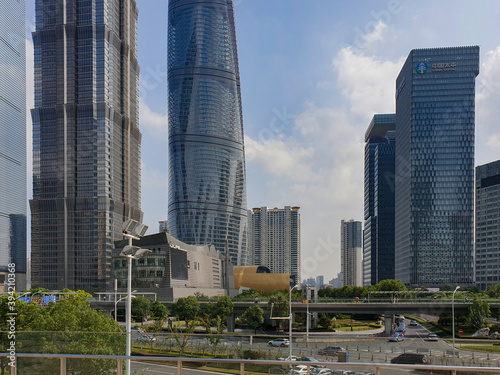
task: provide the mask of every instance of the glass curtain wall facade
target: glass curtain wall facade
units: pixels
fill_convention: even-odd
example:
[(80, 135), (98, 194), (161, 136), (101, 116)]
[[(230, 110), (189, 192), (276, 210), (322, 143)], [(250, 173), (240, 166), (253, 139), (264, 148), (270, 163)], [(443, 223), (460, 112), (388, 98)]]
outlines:
[(291, 278), (295, 284), (299, 284), (301, 280), (300, 267), (300, 253), (301, 249), (300, 236), (300, 207), (292, 206), (285, 206), (283, 209), (262, 207), (249, 210), (248, 215), (249, 239), (249, 248), (253, 265), (268, 267), (273, 273), (290, 273)]
[(411, 51), (396, 81), (396, 239), (396, 277), (408, 285), (420, 286), (473, 284), (474, 279), (474, 254), (473, 250), (474, 216), (474, 147), (475, 125), (475, 78), (479, 72), (479, 46), (420, 49)]
[(363, 282), (363, 278), (362, 269), (363, 265), (362, 230), (362, 223), (354, 220), (347, 221), (341, 220), (341, 259), (342, 281), (342, 286), (362, 286)]
[(26, 289), (26, 222), (27, 204), (26, 181), (26, 83), (25, 52), (25, 1), (5, 0), (0, 3), (0, 64), (1, 68), (0, 83), (0, 281), (5, 280), (5, 275), (8, 271), (8, 263), (15, 263), (17, 276), (16, 289), (21, 290)]
[(32, 214), (32, 273), (33, 285), (54, 289), (69, 288), (90, 291), (101, 290), (112, 285), (112, 251), (115, 240), (122, 240), (122, 223), (130, 217), (141, 222), (140, 197), (140, 141), (138, 102), (139, 68), (137, 60), (137, 23), (138, 11), (135, 0), (37, 0), (35, 5), (36, 29), (33, 33), (35, 82), (35, 107), (32, 111), (33, 129), (33, 199), (30, 203)]
[(394, 278), (394, 245), (395, 173), (395, 114), (380, 114), (374, 116), (365, 134), (365, 160), (364, 183), (364, 219), (363, 242), (363, 286), (374, 285), (382, 280)]
[(500, 275), (498, 271), (500, 268), (500, 160), (476, 167), (476, 237), (475, 241), (476, 253), (476, 284), (481, 290), (485, 290), (489, 287), (500, 283)]
[(169, 143), (169, 192), (168, 223), (173, 236), (189, 244), (211, 244), (224, 253), (227, 245), (233, 265), (248, 265), (248, 257), (246, 240), (247, 232), (246, 188), (241, 97), (233, 5), (232, 0), (171, 0), (169, 4), (168, 23), (168, 97)]

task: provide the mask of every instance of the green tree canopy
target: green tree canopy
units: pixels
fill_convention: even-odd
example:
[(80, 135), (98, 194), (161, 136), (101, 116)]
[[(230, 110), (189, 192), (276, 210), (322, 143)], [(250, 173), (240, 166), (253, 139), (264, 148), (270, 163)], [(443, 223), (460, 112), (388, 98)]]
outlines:
[(151, 306), (151, 313), (152, 317), (158, 320), (163, 320), (167, 319), (168, 315), (168, 311), (167, 307), (160, 302), (158, 301), (154, 301)]
[(488, 319), (491, 314), (489, 304), (485, 301), (483, 301), (480, 297), (476, 296), (472, 305), (469, 309), (469, 315), (471, 324), (474, 328), (479, 329), (487, 327)]
[(255, 305), (248, 308), (245, 312), (241, 317), (241, 318), (245, 324), (254, 329), (255, 333), (256, 333), (258, 327), (262, 325), (264, 322), (264, 311), (259, 306)]
[(147, 319), (149, 313), (151, 308), (151, 301), (148, 299), (142, 296), (136, 296), (136, 297), (132, 299), (132, 316), (139, 320), (140, 320), (142, 324), (146, 318)]
[(228, 296), (222, 296), (218, 299), (217, 304), (217, 315), (221, 317), (223, 320), (233, 313), (234, 305), (230, 297)]
[(189, 321), (195, 319), (199, 315), (200, 311), (200, 304), (197, 299), (193, 296), (189, 296), (187, 297), (183, 297), (179, 298), (177, 302), (172, 305), (173, 310), (175, 314), (178, 318), (183, 318)]
[(407, 291), (407, 289), (405, 285), (401, 280), (388, 279), (380, 281), (380, 282), (374, 286), (376, 291)]

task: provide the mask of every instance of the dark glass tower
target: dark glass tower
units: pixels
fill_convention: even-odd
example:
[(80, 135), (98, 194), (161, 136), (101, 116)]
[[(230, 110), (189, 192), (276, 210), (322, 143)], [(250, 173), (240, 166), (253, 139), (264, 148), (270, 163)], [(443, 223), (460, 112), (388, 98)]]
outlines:
[(498, 270), (500, 269), (500, 160), (476, 167), (476, 223), (476, 283), (481, 290), (485, 290), (489, 287), (500, 283), (500, 274)]
[(33, 285), (54, 289), (68, 288), (73, 289), (98, 290), (110, 285), (113, 278), (111, 253), (115, 240), (122, 240), (121, 225), (128, 217), (141, 221), (140, 198), (140, 148), (141, 134), (139, 130), (138, 101), (139, 68), (137, 60), (137, 22), (138, 12), (135, 0), (36, 0), (36, 30), (33, 34), (35, 61), (35, 107), (32, 111), (33, 125), (33, 198), (31, 202), (32, 218), (32, 273)]
[(365, 164), (364, 187), (364, 214), (363, 249), (363, 285), (374, 285), (383, 280), (394, 278), (394, 243), (395, 235), (394, 231), (395, 211), (395, 124), (396, 118), (395, 114), (380, 114), (374, 116), (365, 134)]
[(25, 32), (25, 1), (2, 1), (0, 5), (0, 171), (0, 281), (5, 280), (5, 275), (8, 271), (7, 264), (16, 263), (16, 290), (22, 290), (26, 288), (26, 214), (27, 209), (26, 178), (26, 103)]
[(475, 124), (475, 78), (479, 72), (479, 46), (420, 49), (411, 51), (396, 81), (396, 241), (396, 277), (408, 285), (438, 286), (443, 284), (460, 285), (473, 283), (474, 269), (473, 235), (474, 231), (474, 146)]
[(246, 265), (248, 261), (246, 241), (247, 233), (246, 189), (241, 96), (234, 18), (233, 0), (170, 0), (168, 20), (168, 105), (169, 127), (169, 198), (168, 215), (169, 227), (173, 236), (189, 244), (213, 244), (218, 250), (225, 251), (227, 243), (231, 260), (235, 265)]

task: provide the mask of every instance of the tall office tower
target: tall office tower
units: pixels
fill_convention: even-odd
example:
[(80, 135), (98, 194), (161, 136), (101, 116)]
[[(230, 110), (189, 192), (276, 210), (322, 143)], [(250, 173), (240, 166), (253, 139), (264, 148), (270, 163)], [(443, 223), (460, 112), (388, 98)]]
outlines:
[(189, 244), (211, 244), (224, 253), (227, 245), (232, 264), (243, 266), (248, 264), (247, 237), (246, 178), (244, 154), (242, 109), (233, 4), (233, 0), (170, 0), (168, 18), (168, 104), (169, 138), (169, 197), (168, 216), (169, 226), (173, 236)]
[(320, 275), (321, 276), (317, 276), (315, 282), (316, 280), (316, 285), (320, 287), (324, 285), (325, 284), (324, 281), (324, 276)]
[(395, 186), (395, 130), (396, 114), (380, 114), (373, 117), (365, 134), (364, 199), (363, 262), (363, 286), (374, 285), (385, 279), (394, 279), (394, 258)]
[(500, 283), (500, 276), (498, 271), (500, 267), (500, 160), (476, 167), (476, 237), (475, 241), (476, 253), (476, 284), (483, 290)]
[(0, 281), (5, 281), (8, 273), (8, 263), (15, 263), (16, 279), (16, 290), (22, 290), (26, 288), (26, 215), (27, 211), (26, 174), (26, 89), (25, 48), (25, 1), (4, 0), (0, 4), (0, 143)]
[[(254, 208), (248, 212), (249, 241), (249, 249), (252, 256), (254, 266), (255, 265), (267, 266), (273, 273), (290, 273), (292, 280), (296, 285), (301, 281), (300, 274), (300, 207), (285, 206), (283, 209), (274, 208), (270, 209), (266, 207)], [(316, 279), (312, 279), (313, 284)]]
[(363, 286), (363, 273), (362, 268), (363, 264), (362, 231), (362, 223), (354, 220), (347, 221), (341, 220), (341, 258), (342, 280), (342, 286)]
[(445, 284), (455, 285), (472, 284), (474, 280), (473, 240), (474, 220), (474, 146), (475, 124), (475, 78), (479, 72), (479, 46), (421, 49), (411, 51), (396, 81), (396, 225), (395, 247), (396, 251), (395, 276), (409, 286), (437, 286)]
[(140, 198), (140, 143), (138, 95), (139, 69), (137, 58), (137, 22), (138, 12), (135, 0), (37, 0), (35, 5), (36, 19), (36, 30), (33, 34), (35, 61), (35, 107), (32, 111), (33, 125), (33, 198), (31, 202), (32, 222), (32, 285), (55, 289), (67, 288), (91, 291), (104, 289), (112, 284), (112, 261), (111, 254), (115, 240), (122, 240), (122, 223), (129, 218), (141, 221)]

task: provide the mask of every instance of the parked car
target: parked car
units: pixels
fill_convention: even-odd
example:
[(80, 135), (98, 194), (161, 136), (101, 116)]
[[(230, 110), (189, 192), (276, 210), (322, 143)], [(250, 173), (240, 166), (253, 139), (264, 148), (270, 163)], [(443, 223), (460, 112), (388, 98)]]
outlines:
[(426, 364), (427, 362), (427, 355), (423, 354), (413, 353), (403, 353), (396, 357), (391, 360), (391, 363), (396, 364)]
[(289, 340), (284, 338), (277, 338), (279, 339), (274, 339), (268, 342), (268, 346), (281, 347), (288, 347), (289, 345)]
[(428, 341), (438, 341), (438, 339), (439, 339), (437, 335), (433, 333), (430, 333), (427, 338)]
[(320, 355), (336, 355), (340, 352), (346, 351), (345, 350), (345, 349), (339, 346), (329, 346), (319, 350), (318, 353)]
[[(299, 361), (314, 362), (312, 363), (319, 362), (320, 362), (317, 358), (313, 357), (303, 357), (299, 359), (301, 360)], [(326, 366), (320, 365), (310, 365), (315, 367), (313, 368), (323, 368)]]
[(402, 341), (404, 340), (404, 336), (402, 334), (398, 333), (394, 333), (389, 339), (390, 342), (397, 342)]
[(297, 361), (298, 359), (298, 357), (293, 355), (292, 356), (284, 357), (279, 358), (279, 360), (288, 361)]
[(316, 369), (311, 369), (311, 373), (314, 375), (333, 375), (334, 373), (331, 369), (327, 368), (314, 368)]
[(290, 371), (290, 375), (306, 375), (307, 373), (307, 365), (300, 365), (293, 367)]
[(417, 321), (415, 320), (411, 320), (410, 322), (410, 326), (417, 326)]

